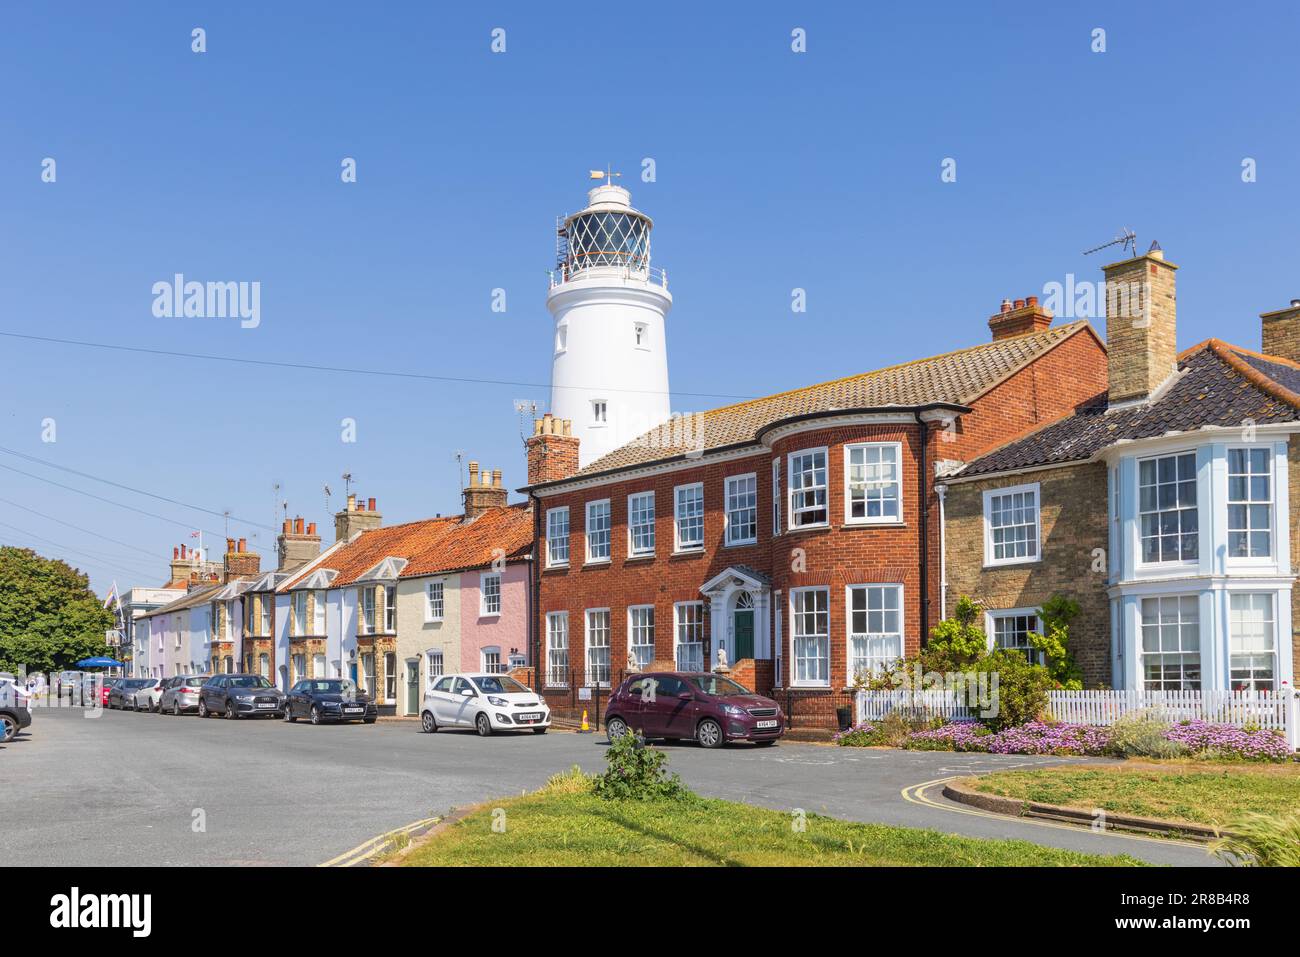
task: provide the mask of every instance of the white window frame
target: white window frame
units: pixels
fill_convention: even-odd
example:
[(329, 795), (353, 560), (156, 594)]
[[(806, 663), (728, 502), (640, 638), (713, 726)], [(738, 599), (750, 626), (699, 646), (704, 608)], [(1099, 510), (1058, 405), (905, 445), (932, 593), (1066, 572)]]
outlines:
[[(627, 612), (627, 646), (630, 654), (635, 654), (638, 664), (643, 670), (648, 669), (654, 661), (656, 631), (655, 608), (653, 604), (629, 605)], [(644, 638), (645, 622), (638, 624), (635, 620), (638, 614), (648, 612), (649, 617), (648, 628), (649, 642), (642, 641), (638, 642), (634, 641), (639, 630)], [(649, 648), (649, 657), (643, 663), (641, 654), (637, 654), (637, 649), (642, 649)]]
[(358, 618), (358, 634), (374, 634), (376, 622), (376, 605), (373, 587), (368, 585), (361, 588), (360, 608)]
[(783, 498), (782, 494), (781, 467), (781, 458), (772, 458), (772, 485), (771, 489), (772, 505), (772, 533), (774, 537), (782, 535), (782, 504)]
[(326, 636), (326, 615), (327, 611), (326, 590), (314, 590), (313, 599), (313, 635)]
[[(831, 681), (830, 663), (832, 655), (831, 651), (830, 588), (826, 586), (807, 586), (791, 589), (789, 596), (791, 668), (791, 687), (830, 687)], [(826, 629), (824, 633), (801, 634), (796, 624), (804, 613), (796, 610), (796, 604), (802, 596), (809, 593), (820, 593), (826, 596)], [(824, 662), (826, 675), (825, 680), (815, 679), (801, 679), (797, 677), (799, 672), (798, 663), (805, 660)], [(825, 653), (816, 657), (798, 654), (798, 644), (800, 640), (816, 640), (821, 639), (825, 641)]]
[[(1224, 490), (1226, 542), (1225, 560), (1235, 565), (1267, 565), (1273, 562), (1277, 553), (1277, 533), (1275, 517), (1277, 513), (1277, 502), (1274, 455), (1271, 447), (1256, 445), (1233, 445), (1227, 447), (1225, 454), (1226, 480)], [(1269, 548), (1265, 555), (1233, 555), (1231, 550), (1233, 534), (1245, 531), (1248, 550), (1252, 532), (1262, 532), (1268, 535)], [(1250, 457), (1253, 452), (1263, 452), (1266, 457), (1266, 466), (1262, 476), (1268, 481), (1268, 498), (1260, 500), (1252, 499), (1249, 487), (1251, 477), (1257, 474), (1250, 471)], [(1232, 479), (1234, 475), (1246, 477), (1247, 499), (1235, 500), (1231, 497)], [(1250, 522), (1250, 509), (1259, 506), (1267, 508), (1267, 524), (1262, 528), (1253, 527)], [(1246, 512), (1246, 529), (1234, 529), (1231, 517), (1233, 505), (1245, 506)], [(1235, 473), (1230, 469), (1233, 452), (1245, 452), (1247, 463), (1246, 473)]]
[[(610, 562), (612, 558), (612, 512), (610, 499), (606, 498), (587, 502), (585, 508), (584, 540), (585, 558), (585, 564), (601, 564)], [(604, 544), (604, 555), (594, 555), (592, 549), (593, 512), (603, 508), (604, 525), (603, 532)]]
[(396, 632), (397, 618), (396, 585), (386, 585), (381, 587), (384, 597), (384, 614), (383, 621), (385, 634), (391, 634)]
[(328, 670), (327, 657), (324, 653), (317, 652), (312, 655), (310, 659), (309, 666), (312, 672), (311, 678), (325, 678)]
[(425, 623), (434, 623), (443, 621), (445, 614), (445, 580), (433, 580), (426, 583), (425, 590)]
[(444, 654), (443, 649), (427, 649), (424, 655), (426, 671), (426, 686), (431, 683), (437, 678), (443, 676), (445, 667)]
[(591, 417), (589, 428), (604, 428), (608, 426), (608, 406), (609, 404), (607, 399), (592, 399), (590, 403), (591, 407)]
[[(501, 613), (502, 597), (502, 575), (498, 572), (485, 572), (480, 574), (480, 617), (499, 617)], [(488, 582), (495, 578), (496, 590), (496, 610), (490, 610), (488, 599)]]
[[(584, 687), (610, 687), (612, 669), (612, 615), (609, 607), (603, 608), (589, 608), (584, 610)], [(599, 629), (593, 629), (593, 616), (603, 616), (603, 644), (593, 644), (592, 637)], [(604, 651), (604, 664), (593, 661), (593, 652)]]
[(1030, 626), (1027, 632), (1043, 634), (1043, 626), (1036, 607), (1020, 607), (1000, 609), (985, 609), (984, 624), (988, 650), (993, 651), (999, 649), (1026, 652), (1026, 660), (1030, 660), (1027, 652), (1034, 651), (1034, 663), (1044, 664), (1042, 654), (1027, 646), (1023, 649), (1009, 647), (997, 643), (997, 619), (1016, 618), (1028, 618)]
[(307, 593), (304, 589), (292, 592), (292, 614), (291, 618), (292, 626), (292, 632), (294, 636), (302, 636), (307, 634)]
[[(1042, 507), (1040, 483), (1034, 482), (1018, 485), (984, 490), (983, 495), (984, 564), (987, 567), (1039, 563), (1042, 559), (1042, 548), (1041, 515)], [(994, 499), (1032, 492), (1034, 499), (1034, 515), (1033, 532), (1034, 554), (1025, 556), (995, 557), (994, 530), (992, 520), (992, 505)]]
[[(1199, 457), (1195, 448), (1183, 448), (1153, 455), (1139, 457), (1135, 464), (1135, 499), (1137, 518), (1137, 552), (1135, 556), (1135, 564), (1143, 568), (1187, 568), (1196, 567), (1207, 543), (1204, 533), (1205, 523), (1201, 523)], [(1183, 533), (1179, 533), (1179, 557), (1174, 559), (1149, 561), (1145, 560), (1144, 553), (1143, 517), (1148, 514), (1160, 514), (1171, 510), (1159, 508), (1158, 495), (1155, 512), (1143, 510), (1141, 498), (1142, 480), (1142, 464), (1149, 461), (1157, 462), (1157, 491), (1160, 485), (1158, 472), (1159, 460), (1171, 458), (1176, 460), (1189, 455), (1193, 458), (1194, 503), (1189, 509), (1176, 507), (1172, 510), (1179, 513), (1190, 510), (1196, 512), (1197, 518), (1196, 536), (1197, 540), (1197, 557), (1189, 559), (1181, 558), (1181, 540)], [(1174, 485), (1179, 484), (1179, 479), (1175, 476)]]
[[(674, 660), (678, 671), (706, 670), (708, 665), (705, 659), (704, 601), (685, 601), (674, 603)], [(699, 654), (688, 661), (683, 660), (683, 648), (699, 645)], [(684, 612), (688, 609), (693, 610), (688, 621)], [(694, 661), (698, 661), (698, 667), (694, 666)], [(692, 640), (683, 641), (684, 637)]]
[(788, 655), (784, 643), (784, 607), (782, 590), (778, 589), (773, 592), (773, 609), (774, 687), (784, 687), (787, 682), (787, 677), (784, 673), (784, 666), (788, 659)]
[[(799, 450), (786, 455), (786, 473), (787, 483), (786, 496), (788, 529), (793, 531), (811, 528), (819, 528), (828, 527), (830, 523), (830, 484), (829, 447), (823, 446)], [(823, 479), (822, 483), (796, 489), (794, 482), (796, 459), (807, 456), (817, 456), (822, 455), (822, 465)], [(796, 493), (816, 492), (820, 488), (824, 499), (821, 505), (796, 509), (794, 502)], [(814, 512), (819, 510), (823, 511), (826, 517), (820, 521), (804, 523), (796, 521), (796, 516), (808, 512)]]
[[(704, 547), (704, 524), (705, 516), (704, 487), (702, 482), (695, 482), (673, 487), (674, 553), (702, 551)], [(698, 495), (698, 517), (699, 541), (682, 542), (682, 493)]]
[[(568, 506), (560, 506), (546, 510), (546, 535), (547, 539), (546, 556), (546, 564), (548, 568), (568, 567), (570, 558), (570, 511)], [(563, 526), (562, 531), (556, 527), (561, 521)]]
[[(855, 639), (866, 640), (869, 650), (873, 641), (881, 642), (897, 635), (898, 651), (897, 655), (866, 655), (868, 661), (880, 659), (880, 670), (893, 665), (906, 656), (905, 590), (902, 582), (869, 582), (846, 585), (845, 590), (845, 646), (846, 676), (851, 684), (856, 674), (854, 647)], [(862, 591), (866, 594), (865, 627), (861, 632), (855, 631), (853, 599), (855, 591)], [(892, 592), (896, 598), (897, 608), (872, 610), (870, 606), (872, 590), (879, 590), (883, 596), (886, 591)], [(897, 630), (893, 632), (884, 629), (884, 616), (889, 611), (897, 611)], [(871, 631), (871, 619), (873, 614), (881, 615), (881, 630)]]
[[(656, 538), (655, 528), (657, 513), (654, 490), (630, 494), (627, 499), (628, 505), (627, 519), (628, 539), (628, 557), (652, 556), (655, 554)], [(634, 524), (633, 518), (634, 512), (634, 501), (649, 498), (650, 511), (649, 530), (649, 546), (638, 549), (635, 544), (636, 540), (636, 529), (646, 527), (642, 524)]]
[(485, 673), (494, 674), (506, 673), (505, 664), (502, 657), (502, 649), (498, 644), (480, 647), (480, 670)]
[[(1274, 590), (1229, 590), (1228, 623), (1228, 671), (1227, 676), (1229, 689), (1238, 688), (1233, 676), (1235, 657), (1268, 657), (1272, 658), (1270, 683), (1272, 687), (1268, 689), (1254, 689), (1256, 680), (1252, 675), (1250, 690), (1265, 690), (1277, 693), (1280, 682), (1278, 593)], [(1239, 620), (1232, 606), (1234, 598), (1262, 598), (1267, 600), (1267, 617), (1265, 621), (1270, 630), (1271, 649), (1253, 649), (1237, 651), (1238, 634), (1236, 628)]]
[(271, 637), (273, 630), (273, 622), (272, 618), (273, 602), (269, 600), (269, 594), (262, 593), (259, 597), (260, 620), (259, 623), (261, 630), (259, 634), (260, 637)]
[[(1143, 595), (1139, 598), (1136, 649), (1138, 657), (1138, 680), (1140, 688), (1147, 690), (1146, 664), (1148, 656), (1163, 656), (1167, 652), (1147, 652), (1145, 645), (1145, 625), (1143, 619), (1144, 612), (1143, 607), (1148, 600), (1156, 602), (1158, 616), (1161, 601), (1174, 601), (1179, 603), (1180, 613), (1179, 627), (1181, 632), (1181, 607), (1183, 599), (1191, 599), (1197, 618), (1197, 629), (1198, 689), (1150, 689), (1154, 690), (1203, 690), (1205, 686), (1205, 663), (1207, 655), (1207, 642), (1213, 629), (1213, 623), (1205, 621), (1201, 613), (1199, 594), (1194, 593), (1172, 593), (1168, 594)], [(1182, 645), (1182, 637), (1180, 632), (1180, 649)], [(1159, 619), (1155, 627), (1160, 629)], [(1179, 651), (1184, 655), (1190, 653), (1186, 651)]]
[[(848, 525), (903, 525), (904, 505), (903, 458), (901, 441), (877, 441), (845, 444), (843, 451), (844, 491), (844, 522)], [(865, 477), (865, 472), (870, 467), (864, 460), (863, 503), (865, 513), (870, 500), (866, 491), (871, 488), (892, 485), (895, 490), (894, 498), (897, 503), (897, 516), (883, 515), (875, 516), (852, 517), (853, 500), (851, 474), (852, 452), (861, 449), (865, 453), (871, 449), (892, 450), (895, 456), (896, 475), (893, 483), (868, 481)]]
[[(547, 612), (546, 621), (546, 658), (545, 683), (547, 687), (567, 687), (569, 683), (569, 613), (565, 611)], [(559, 647), (556, 641), (557, 637), (562, 638), (563, 646)], [(563, 664), (557, 664), (561, 653), (563, 657)]]
[[(726, 546), (739, 546), (756, 544), (758, 539), (759, 518), (757, 472), (751, 472), (738, 475), (724, 477), (724, 519), (725, 527), (724, 542)], [(753, 505), (734, 510), (732, 506), (733, 492), (733, 484), (749, 481), (753, 486)], [(752, 535), (744, 538), (734, 537), (733, 532), (736, 526), (733, 522), (733, 511), (746, 511), (752, 511)]]

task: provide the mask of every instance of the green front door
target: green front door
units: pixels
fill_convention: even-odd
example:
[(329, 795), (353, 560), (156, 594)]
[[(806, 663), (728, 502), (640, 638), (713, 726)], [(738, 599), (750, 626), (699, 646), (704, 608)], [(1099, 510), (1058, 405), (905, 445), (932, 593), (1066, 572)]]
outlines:
[(735, 651), (734, 660), (752, 659), (754, 655), (754, 613), (752, 609), (737, 609), (734, 614), (734, 621)]
[(418, 714), (420, 707), (419, 664), (418, 658), (406, 661), (407, 671), (407, 691), (408, 697), (407, 714)]

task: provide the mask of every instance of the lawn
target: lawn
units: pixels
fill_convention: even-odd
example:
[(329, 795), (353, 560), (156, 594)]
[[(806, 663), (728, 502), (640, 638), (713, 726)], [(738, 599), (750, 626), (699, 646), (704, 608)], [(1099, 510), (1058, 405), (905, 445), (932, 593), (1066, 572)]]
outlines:
[[(793, 828), (794, 815), (722, 800), (656, 801), (610, 801), (590, 794), (585, 780), (565, 778), (537, 793), (488, 803), (436, 835), (400, 861), (405, 866), (830, 866), (1095, 866), (1141, 864), (1133, 858), (1090, 855), (1010, 840), (985, 840), (941, 834), (937, 831), (848, 822), (808, 813), (802, 833)], [(494, 821), (504, 822), (504, 831), (492, 829)]]
[(1224, 827), (1245, 812), (1253, 811), (1271, 814), (1291, 813), (1300, 807), (1300, 764), (1231, 764), (1173, 761), (1157, 763), (1129, 764), (1110, 767), (1075, 766), (1026, 771), (997, 772), (962, 782), (981, 792), (1024, 800), (1091, 810), (1099, 808), (1116, 813)]

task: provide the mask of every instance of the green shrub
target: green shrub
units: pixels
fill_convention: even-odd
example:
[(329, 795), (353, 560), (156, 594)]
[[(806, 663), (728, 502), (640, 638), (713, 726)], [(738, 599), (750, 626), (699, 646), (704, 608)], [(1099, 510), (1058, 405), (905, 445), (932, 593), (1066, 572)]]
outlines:
[(608, 800), (685, 800), (694, 796), (682, 783), (679, 776), (666, 770), (667, 756), (664, 752), (646, 746), (643, 739), (633, 734), (627, 734), (614, 739), (609, 746), (606, 755), (608, 765), (607, 770), (593, 779), (592, 793)]
[(992, 675), (997, 674), (996, 713), (986, 717), (980, 714), (978, 721), (995, 731), (1037, 720), (1046, 711), (1049, 691), (1052, 681), (1046, 669), (1030, 662), (1019, 652), (997, 649), (974, 663), (969, 669), (988, 676), (988, 689), (992, 691)]
[(1237, 866), (1300, 867), (1300, 813), (1274, 816), (1252, 811), (1230, 825), (1232, 836), (1219, 839), (1211, 847), (1211, 852), (1228, 863)]
[(931, 628), (928, 643), (921, 656), (922, 670), (939, 672), (963, 670), (986, 654), (988, 643), (987, 636), (975, 623), (979, 615), (979, 606), (970, 598), (962, 594), (956, 603), (952, 617), (945, 619)]
[(559, 795), (571, 795), (587, 793), (592, 789), (594, 777), (583, 772), (578, 764), (573, 764), (569, 770), (552, 775), (546, 782), (542, 790), (548, 793)]
[(1031, 633), (1027, 637), (1031, 646), (1043, 654), (1047, 669), (1056, 688), (1066, 690), (1083, 690), (1083, 674), (1069, 650), (1069, 624), (1079, 613), (1080, 607), (1076, 601), (1058, 593), (1053, 595), (1036, 613), (1043, 623), (1043, 634)]
[(1107, 751), (1119, 757), (1173, 758), (1189, 754), (1189, 749), (1179, 742), (1170, 740), (1165, 736), (1171, 726), (1156, 715), (1146, 711), (1136, 711), (1123, 715), (1110, 725)]

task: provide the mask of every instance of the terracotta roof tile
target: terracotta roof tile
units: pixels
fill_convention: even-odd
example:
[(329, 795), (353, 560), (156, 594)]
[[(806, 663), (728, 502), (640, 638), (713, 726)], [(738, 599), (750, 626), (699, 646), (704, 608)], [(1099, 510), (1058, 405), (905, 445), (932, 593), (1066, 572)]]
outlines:
[(932, 403), (967, 404), (1075, 333), (1089, 328), (1086, 321), (1076, 321), (1037, 332), (1001, 340), (740, 403), (669, 421), (580, 469), (574, 477), (581, 477), (672, 458), (693, 450), (704, 451), (757, 441), (759, 432), (767, 426), (795, 416), (846, 409), (892, 406), (910, 407)]

